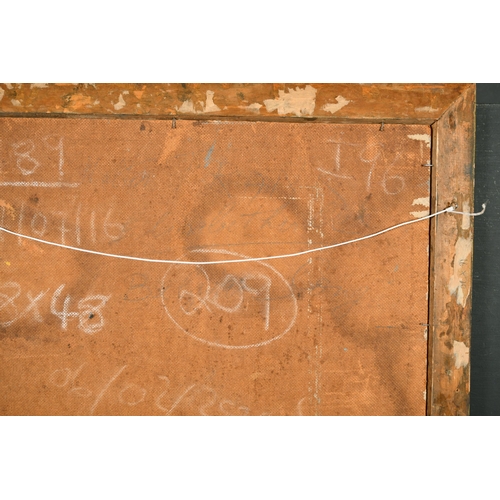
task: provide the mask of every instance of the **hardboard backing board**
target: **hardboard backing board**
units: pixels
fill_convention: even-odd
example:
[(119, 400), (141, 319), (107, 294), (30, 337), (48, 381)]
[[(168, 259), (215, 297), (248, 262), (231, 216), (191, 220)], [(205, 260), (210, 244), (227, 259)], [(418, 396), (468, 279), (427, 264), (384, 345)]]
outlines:
[[(10, 415), (424, 415), (426, 410), (426, 394), (429, 252), (429, 223), (422, 221), (361, 242), (301, 256), (255, 262), (188, 265), (140, 262), (78, 252), (0, 233), (0, 388), (0, 414)], [(155, 259), (194, 261), (213, 261), (288, 254), (361, 237), (429, 213), (430, 126), (350, 124), (160, 120), (0, 118), (0, 224), (13, 231), (62, 244), (107, 253)]]

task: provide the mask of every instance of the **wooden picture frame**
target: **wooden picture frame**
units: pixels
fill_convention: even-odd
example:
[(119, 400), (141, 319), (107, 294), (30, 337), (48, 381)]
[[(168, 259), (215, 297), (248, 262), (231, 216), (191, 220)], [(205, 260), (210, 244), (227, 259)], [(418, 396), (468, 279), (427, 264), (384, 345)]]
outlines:
[[(459, 211), (470, 212), (473, 208), (475, 123), (475, 84), (149, 84), (0, 84), (0, 117), (73, 117), (135, 119), (154, 119), (225, 120), (339, 123), (411, 124), (426, 124), (432, 127), (431, 213), (456, 203)], [(430, 240), (430, 278), (429, 299), (427, 415), (469, 415), (471, 315), (473, 218), (466, 216), (432, 218)]]

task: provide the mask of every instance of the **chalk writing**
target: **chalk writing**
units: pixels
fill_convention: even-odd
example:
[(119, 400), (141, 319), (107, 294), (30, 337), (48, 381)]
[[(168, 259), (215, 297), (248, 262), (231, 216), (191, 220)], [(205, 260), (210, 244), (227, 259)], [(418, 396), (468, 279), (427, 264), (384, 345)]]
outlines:
[[(125, 223), (114, 220), (114, 210), (111, 206), (104, 212), (96, 213), (96, 210), (84, 210), (81, 204), (77, 205), (72, 213), (65, 211), (59, 211), (51, 213), (45, 213), (39, 210), (30, 212), (29, 207), (23, 202), (20, 207), (12, 217), (5, 218), (6, 207), (0, 206), (2, 223), (9, 224), (16, 224), (18, 233), (43, 239), (51, 231), (57, 231), (61, 244), (71, 244), (75, 246), (81, 246), (90, 243), (95, 244), (99, 241), (118, 241), (126, 235)], [(18, 237), (19, 246), (23, 244), (22, 238)], [(99, 215), (100, 220), (96, 220)]]
[(121, 404), (125, 404), (129, 406), (134, 406), (144, 401), (145, 397), (147, 393), (146, 389), (141, 387), (136, 384), (128, 384), (125, 388), (120, 391), (118, 398)]
[(10, 310), (11, 314), (9, 315), (11, 319), (4, 321), (0, 321), (0, 326), (5, 327), (12, 325), (18, 320), (23, 318), (32, 312), (33, 321), (41, 323), (43, 320), (39, 312), (38, 305), (39, 300), (46, 294), (48, 290), (40, 292), (36, 297), (32, 297), (31, 291), (27, 292), (28, 305), (20, 312), (15, 302), (21, 294), (21, 288), (19, 284), (15, 282), (8, 282), (0, 286), (0, 290), (8, 291), (10, 288), (10, 293), (4, 293), (0, 292), (0, 317), (3, 317), (3, 310)]
[[(245, 348), (262, 346), (280, 338), (288, 332), (295, 322), (297, 313), (297, 304), (295, 296), (288, 282), (275, 268), (264, 262), (252, 262), (239, 264), (225, 264), (224, 270), (202, 265), (193, 266), (189, 269), (179, 265), (172, 265), (162, 279), (162, 300), (166, 311), (171, 320), (190, 337), (209, 345), (227, 348)], [(219, 255), (245, 257), (225, 250), (209, 250), (201, 249), (191, 251), (197, 259)], [(259, 315), (262, 319), (261, 329), (255, 328), (257, 324), (255, 320)], [(272, 308), (273, 301), (279, 301), (279, 307)]]
[[(66, 285), (61, 285), (53, 292), (50, 304), (50, 313), (57, 317), (61, 320), (61, 330), (67, 330), (69, 318), (78, 318), (78, 328), (88, 334), (93, 334), (101, 330), (104, 326), (104, 317), (101, 311), (111, 295), (90, 295), (78, 301), (77, 307), (78, 311), (70, 311), (71, 296), (67, 294), (59, 311), (56, 306), (59, 296)], [(20, 284), (15, 282), (7, 282), (0, 285), (0, 326), (7, 327), (12, 325), (24, 318), (29, 317), (34, 323), (43, 323), (43, 316), (39, 309), (41, 301), (50, 289), (40, 292), (35, 297), (30, 290), (26, 294), (27, 303), (21, 311), (18, 306), (18, 300), (22, 293)]]
[[(32, 140), (24, 140), (26, 141), (21, 141), (12, 145), (13, 152), (16, 158), (16, 165), (23, 175), (29, 175), (35, 172), (40, 165), (40, 162), (32, 157), (31, 154), (34, 150), (35, 146)], [(30, 166), (30, 168), (26, 168), (26, 164)]]
[(88, 401), (87, 412), (91, 415), (95, 413), (101, 401), (108, 395), (108, 404), (117, 404), (128, 407), (138, 407), (145, 413), (149, 411), (144, 409), (152, 406), (165, 415), (193, 414), (206, 415), (249, 415), (253, 412), (249, 407), (222, 396), (211, 386), (200, 383), (193, 383), (178, 387), (172, 387), (170, 378), (164, 375), (157, 375), (158, 384), (153, 387), (131, 382), (126, 370), (128, 364), (112, 370), (110, 378), (103, 380), (102, 385), (94, 389), (90, 389), (86, 384), (79, 381), (86, 373), (94, 370), (92, 366), (85, 362), (75, 369), (65, 367), (53, 371), (48, 378), (49, 384), (66, 392), (68, 396), (81, 398)]
[(352, 157), (353, 149), (356, 153), (358, 159), (363, 163), (369, 166), (365, 182), (367, 192), (371, 192), (374, 179), (377, 167), (383, 165), (387, 165), (379, 183), (386, 195), (396, 195), (403, 191), (405, 187), (405, 181), (404, 177), (397, 175), (388, 175), (393, 167), (402, 157), (401, 151), (399, 149), (394, 154), (392, 159), (389, 163), (386, 157), (390, 154), (384, 150), (381, 144), (375, 143), (370, 143), (366, 145), (351, 143), (345, 143), (332, 140), (328, 140), (327, 142), (334, 144), (335, 153), (334, 158), (334, 166), (333, 170), (326, 169), (322, 167), (317, 167), (318, 171), (331, 177), (356, 181), (356, 177), (344, 173), (341, 167), (341, 148), (350, 149), (348, 157)]
[[(34, 140), (27, 138), (12, 144), (11, 149), (17, 171), (27, 180), (1, 180), (0, 185), (18, 187), (24, 186), (41, 187), (78, 187), (79, 183), (64, 182), (64, 146), (63, 137), (49, 135), (41, 138), (38, 142), (38, 149)], [(37, 179), (33, 179), (32, 175), (40, 169), (45, 164), (40, 159), (45, 156), (45, 162), (46, 169), (55, 180), (51, 181)], [(56, 158), (55, 163), (53, 159), (54, 152)], [(40, 153), (40, 143), (42, 151)]]
[(76, 380), (78, 376), (83, 369), (86, 363), (81, 364), (76, 370), (72, 370), (68, 368), (59, 369), (55, 371), (51, 374), (49, 378), (49, 382), (55, 386), (61, 388), (67, 387), (69, 393), (74, 393), (84, 397), (91, 396), (91, 391), (85, 388), (76, 385)]
[[(65, 286), (61, 284), (53, 294), (50, 308), (52, 314), (61, 319), (61, 328), (66, 331), (69, 317), (78, 317), (79, 321), (78, 327), (88, 334), (92, 334), (102, 329), (104, 325), (104, 318), (101, 311), (105, 304), (109, 300), (110, 296), (98, 295), (92, 295), (78, 301), (78, 312), (69, 312), (70, 295), (66, 295), (63, 303), (63, 307), (61, 311), (57, 311), (56, 304), (61, 293)], [(91, 321), (96, 317), (97, 321)]]
[(110, 380), (106, 383), (97, 396), (92, 406), (91, 405), (90, 414), (92, 415), (103, 397), (113, 383), (125, 369), (128, 366), (126, 365), (117, 370), (113, 375)]

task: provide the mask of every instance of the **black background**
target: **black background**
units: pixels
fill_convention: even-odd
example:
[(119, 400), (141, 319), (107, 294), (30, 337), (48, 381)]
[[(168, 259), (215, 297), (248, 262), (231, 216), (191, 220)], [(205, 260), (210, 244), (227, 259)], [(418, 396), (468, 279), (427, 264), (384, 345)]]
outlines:
[(500, 84), (499, 83), (477, 84), (475, 207), (477, 211), (481, 210), (481, 204), (489, 200), (485, 214), (475, 219), (473, 266), (472, 324), (471, 351), (471, 390), (470, 411), (471, 415), (500, 415), (500, 260), (498, 256), (500, 252)]

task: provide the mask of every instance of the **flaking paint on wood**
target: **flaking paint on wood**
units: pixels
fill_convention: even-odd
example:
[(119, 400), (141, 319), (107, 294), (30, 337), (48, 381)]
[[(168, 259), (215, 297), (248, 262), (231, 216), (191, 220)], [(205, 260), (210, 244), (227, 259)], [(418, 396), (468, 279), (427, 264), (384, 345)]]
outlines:
[[(101, 116), (123, 118), (156, 118), (181, 117), (200, 120), (217, 118), (234, 120), (297, 121), (313, 120), (346, 123), (358, 122), (433, 123), (433, 210), (439, 209), (454, 200), (462, 210), (472, 206), (474, 134), (474, 108), (475, 86), (463, 84), (191, 84), (0, 84), (0, 116)], [(470, 220), (451, 215), (434, 221), (431, 236), (431, 280), (430, 299), (427, 408), (428, 414), (468, 415), (470, 326), (472, 253), (460, 252), (464, 242), (472, 241), (472, 225)], [(278, 108), (269, 110), (264, 104), (266, 100), (272, 102), (296, 89), (305, 89), (308, 85), (316, 91), (313, 111), (309, 114), (286, 109), (279, 115)], [(461, 294), (449, 284), (459, 273)]]
[[(471, 304), (473, 219), (459, 215), (447, 215), (433, 220), (431, 228), (431, 261), (430, 322), (428, 385), (428, 415), (469, 415), (470, 367), (468, 361), (470, 342)], [(474, 139), (475, 123), (475, 85), (471, 85), (433, 126), (434, 137), (432, 195), (432, 206), (435, 211), (455, 202), (462, 212), (473, 206)], [(460, 346), (460, 363), (457, 363), (456, 345)]]
[(380, 120), (409, 123), (432, 123), (459, 97), (467, 86), (462, 84), (393, 84), (198, 84), (26, 84), (0, 84), (0, 94), (5, 95), (0, 101), (0, 113), (28, 114), (92, 115), (161, 117), (180, 116), (200, 119), (204, 117), (216, 118), (280, 120), (315, 119), (333, 121)]

